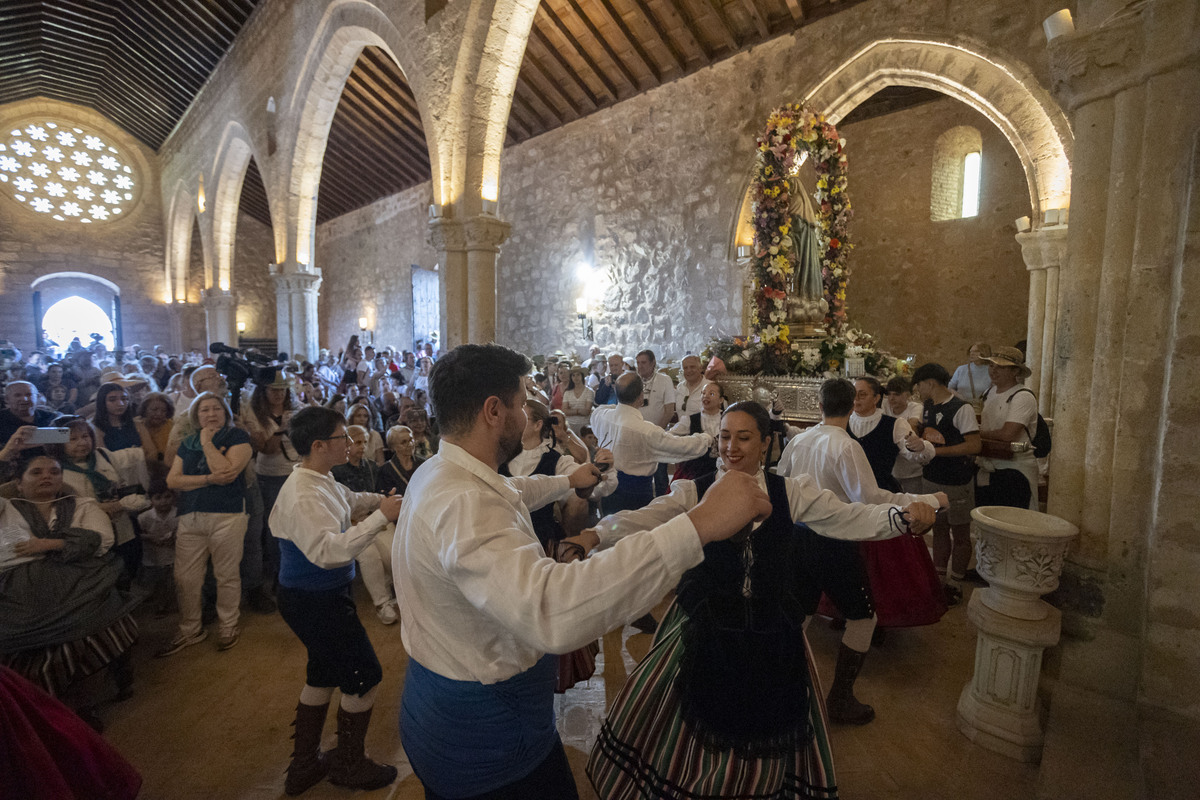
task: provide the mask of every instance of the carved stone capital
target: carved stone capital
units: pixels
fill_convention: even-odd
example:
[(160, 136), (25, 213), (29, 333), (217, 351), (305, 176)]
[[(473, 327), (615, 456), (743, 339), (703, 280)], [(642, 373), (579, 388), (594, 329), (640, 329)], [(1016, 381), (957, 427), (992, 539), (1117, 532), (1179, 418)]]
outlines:
[(210, 310), (235, 308), (237, 304), (237, 297), (235, 293), (229, 290), (222, 290), (213, 286), (213, 288), (202, 290), (201, 294), (203, 307)]
[[(1189, 37), (1179, 37), (1152, 30), (1154, 23), (1147, 19), (1144, 3), (1132, 3), (1125, 10), (1115, 15), (1098, 27), (1058, 38), (1046, 45), (1053, 93), (1066, 110), (1072, 110), (1101, 98), (1114, 95), (1130, 86), (1144, 82), (1151, 74), (1179, 67), (1180, 62), (1195, 58), (1196, 47)], [(1161, 12), (1165, 18), (1171, 15)]]
[(1021, 246), (1023, 259), (1029, 272), (1061, 267), (1065, 262), (1067, 246), (1067, 236), (1068, 226), (1062, 225), (1042, 228), (1016, 234), (1016, 239)]
[(296, 294), (310, 293), (315, 295), (319, 291), (322, 281), (321, 275), (310, 273), (288, 273), (273, 275), (277, 293)]
[(489, 250), (495, 253), (509, 236), (511, 231), (511, 224), (489, 215), (479, 215), (464, 222), (467, 250)]
[(466, 250), (466, 236), (464, 224), (457, 220), (446, 218), (434, 218), (429, 221), (428, 236), (428, 242), (438, 253), (453, 252), (460, 252)]

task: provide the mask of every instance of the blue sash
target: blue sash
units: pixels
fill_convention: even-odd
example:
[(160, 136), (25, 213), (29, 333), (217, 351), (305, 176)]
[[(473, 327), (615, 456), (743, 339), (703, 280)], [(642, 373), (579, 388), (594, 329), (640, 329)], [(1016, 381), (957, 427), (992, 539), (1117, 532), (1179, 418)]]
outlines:
[(402, 741), (414, 771), (422, 783), (435, 793), (448, 798), (469, 797), (498, 789), (526, 777), (544, 761), (558, 740), (553, 702), (558, 656), (547, 654), (528, 670), (496, 684), (452, 680), (431, 671), (409, 658), (398, 723)]
[(609, 496), (601, 500), (604, 514), (610, 514), (625, 510), (634, 510), (642, 508), (649, 504), (654, 498), (654, 476), (637, 476), (618, 471), (617, 475), (618, 483), (616, 490)]

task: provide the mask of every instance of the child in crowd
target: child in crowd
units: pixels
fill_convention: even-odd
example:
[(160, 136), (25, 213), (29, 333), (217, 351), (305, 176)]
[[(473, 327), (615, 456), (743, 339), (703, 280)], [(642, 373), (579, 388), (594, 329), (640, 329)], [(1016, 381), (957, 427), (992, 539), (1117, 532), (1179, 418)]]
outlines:
[(141, 581), (148, 592), (148, 598), (154, 609), (156, 616), (165, 616), (171, 612), (174, 598), (173, 572), (177, 524), (176, 493), (167, 486), (164, 480), (158, 479), (152, 481), (148, 491), (152, 507), (138, 515), (138, 523), (141, 531), (142, 549), (142, 562)]

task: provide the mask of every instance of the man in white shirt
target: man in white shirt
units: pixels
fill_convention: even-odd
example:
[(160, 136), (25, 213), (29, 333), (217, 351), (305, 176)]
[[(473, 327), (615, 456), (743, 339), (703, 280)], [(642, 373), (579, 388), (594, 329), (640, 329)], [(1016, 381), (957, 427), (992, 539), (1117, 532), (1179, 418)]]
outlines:
[(568, 564), (549, 561), (535, 535), (528, 509), (596, 484), (600, 472), (588, 464), (565, 476), (500, 477), (496, 469), (520, 449), (526, 422), (521, 377), (530, 369), (526, 357), (497, 345), (463, 345), (443, 356), (432, 371), (431, 394), (442, 430), (441, 449), (413, 476), (397, 525), (392, 566), (401, 609), (402, 637), (409, 659), (400, 713), (401, 736), (411, 763), (429, 798), (471, 797), (486, 794), (535, 800), (568, 800), (579, 796), (555, 727), (553, 694), (556, 658), (545, 654), (570, 652), (652, 607), (686, 570), (703, 560), (703, 543), (728, 538), (752, 520), (770, 514), (770, 502), (749, 476), (719, 481), (692, 512), (585, 560)]
[[(885, 398), (882, 408), (883, 415), (906, 420), (911, 428), (919, 424), (923, 414), (923, 406), (911, 399), (911, 384), (905, 377), (895, 376), (887, 382), (885, 389)], [(901, 486), (901, 491), (912, 493), (920, 493), (923, 487), (922, 472), (923, 465), (906, 459), (897, 459), (892, 473)]]
[[(809, 475), (821, 489), (831, 490), (842, 502), (906, 505), (913, 502), (924, 502), (936, 508), (945, 505), (944, 496), (893, 493), (879, 488), (863, 447), (851, 437), (847, 430), (855, 399), (855, 386), (845, 379), (831, 379), (822, 383), (818, 396), (823, 422), (790, 439), (782, 454), (775, 472), (784, 476)], [(875, 718), (874, 708), (858, 701), (853, 694), (853, 686), (870, 646), (876, 623), (869, 581), (858, 544), (812, 535), (810, 539), (815, 576), (825, 593), (847, 620), (827, 705), (831, 721), (851, 724), (867, 724)]]
[(681, 372), (682, 378), (676, 389), (676, 407), (680, 420), (691, 414), (697, 413), (701, 406), (701, 394), (708, 383), (703, 374), (703, 368), (699, 357), (695, 355), (687, 355), (681, 361)]
[[(657, 371), (656, 357), (652, 350), (646, 349), (639, 352), (636, 357), (636, 370), (643, 383), (644, 400), (641, 409), (642, 417), (665, 430), (675, 415), (676, 406), (675, 397), (675, 386), (670, 377)], [(654, 475), (654, 488), (656, 496), (666, 494), (668, 489), (668, 463), (660, 463)]]
[[(285, 481), (270, 516), (271, 533), (279, 540), (280, 556), (278, 602), (281, 615), (308, 650), (307, 677), (297, 706), (293, 752), (284, 789), (290, 796), (301, 793), (328, 776), (335, 785), (368, 790), (388, 786), (397, 776), (396, 768), (374, 762), (365, 754), (364, 743), (382, 670), (368, 636), (359, 619), (351, 590), (356, 558), (400, 514), (401, 497), (353, 492), (333, 479), (331, 468), (347, 462), (349, 441), (343, 416), (326, 407), (306, 407), (292, 416), (288, 427), (289, 439), (302, 460)], [(327, 759), (320, 751), (321, 734), (335, 686), (342, 691), (337, 718), (338, 746)], [(350, 523), (356, 517), (366, 517), (355, 526)]]
[(1031, 374), (1020, 350), (1012, 347), (998, 347), (992, 356), (984, 359), (989, 365), (989, 375), (993, 385), (984, 394), (980, 438), (1000, 445), (995, 449), (1010, 448), (1013, 443), (1029, 445), (1024, 450), (1010, 453), (1008, 459), (976, 457), (979, 470), (976, 475), (976, 501), (978, 505), (1001, 505), (1038, 510), (1038, 489), (1039, 473), (1037, 461), (1032, 449), (1032, 435), (1036, 430), (1038, 415), (1036, 395), (1020, 383)]

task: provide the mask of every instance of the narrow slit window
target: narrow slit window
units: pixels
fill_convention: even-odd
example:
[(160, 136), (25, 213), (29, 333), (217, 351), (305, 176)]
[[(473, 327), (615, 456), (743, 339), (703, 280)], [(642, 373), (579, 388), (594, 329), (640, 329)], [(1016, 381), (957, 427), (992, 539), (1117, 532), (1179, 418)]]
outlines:
[(978, 216), (979, 206), (981, 163), (981, 152), (970, 152), (964, 157), (961, 217), (966, 218)]

